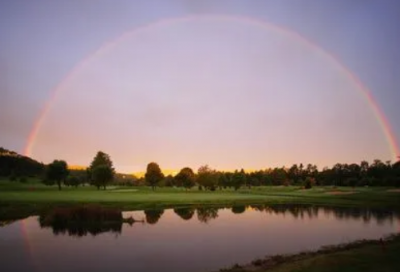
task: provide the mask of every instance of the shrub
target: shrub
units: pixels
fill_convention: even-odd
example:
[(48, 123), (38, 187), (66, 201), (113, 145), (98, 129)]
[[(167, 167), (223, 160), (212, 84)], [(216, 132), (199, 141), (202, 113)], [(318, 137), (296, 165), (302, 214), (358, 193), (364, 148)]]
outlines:
[(26, 183), (27, 182), (27, 178), (25, 177), (20, 177), (19, 180), (20, 183)]
[(307, 177), (304, 184), (304, 188), (307, 189), (311, 189), (313, 185), (313, 181), (312, 179), (308, 177), (308, 179)]
[(12, 181), (16, 181), (17, 177), (15, 174), (11, 174), (9, 178), (11, 182)]
[(252, 261), (252, 264), (255, 266), (262, 266), (263, 262), (263, 260), (259, 259), (255, 259), (257, 260)]

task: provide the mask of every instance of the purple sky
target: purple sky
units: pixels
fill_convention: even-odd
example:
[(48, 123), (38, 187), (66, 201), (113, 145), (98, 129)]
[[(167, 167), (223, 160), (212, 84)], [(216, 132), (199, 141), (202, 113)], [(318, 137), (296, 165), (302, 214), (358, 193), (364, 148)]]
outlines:
[[(148, 162), (157, 161), (164, 168), (175, 169), (187, 166), (196, 167), (207, 163), (218, 169), (246, 168), (251, 169), (312, 162), (320, 166), (330, 166), (336, 162), (358, 162), (363, 159), (393, 159), (385, 136), (369, 106), (346, 75), (326, 57), (290, 36), (270, 28), (257, 26), (245, 20), (229, 19), (224, 20), (206, 15), (215, 14), (266, 21), (298, 33), (334, 55), (368, 87), (388, 119), (396, 135), (400, 135), (399, 109), (400, 63), (400, 4), (397, 0), (354, 1), (288, 0), (272, 1), (136, 1), (20, 1), (0, 1), (0, 145), (22, 153), (33, 124), (56, 86), (63, 82), (61, 89), (40, 129), (31, 156), (46, 163), (54, 159), (65, 159), (71, 164), (87, 165), (98, 149), (109, 153), (119, 171), (128, 172), (143, 170)], [(91, 58), (68, 80), (64, 80), (74, 67), (105, 44), (126, 33), (157, 21), (187, 16), (191, 14), (204, 15), (201, 19), (170, 22), (130, 35), (114, 46)]]

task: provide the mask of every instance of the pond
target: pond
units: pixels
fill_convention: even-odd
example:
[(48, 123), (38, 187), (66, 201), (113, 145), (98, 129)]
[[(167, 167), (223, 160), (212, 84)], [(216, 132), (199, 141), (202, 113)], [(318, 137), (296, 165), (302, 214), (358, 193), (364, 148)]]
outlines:
[(74, 271), (137, 271), (156, 272), (160, 271), (189, 272), (198, 272), (217, 271), (221, 268), (231, 266), (236, 263), (247, 263), (259, 257), (272, 254), (293, 253), (306, 250), (313, 250), (325, 245), (339, 244), (356, 240), (377, 238), (400, 231), (400, 212), (379, 210), (296, 206), (237, 206), (230, 208), (212, 208), (153, 210), (144, 211), (124, 212), (124, 217), (132, 216), (139, 221), (132, 224), (122, 223), (118, 226), (97, 228), (42, 226), (37, 217), (32, 217), (2, 225), (0, 231), (1, 271), (69, 272)]

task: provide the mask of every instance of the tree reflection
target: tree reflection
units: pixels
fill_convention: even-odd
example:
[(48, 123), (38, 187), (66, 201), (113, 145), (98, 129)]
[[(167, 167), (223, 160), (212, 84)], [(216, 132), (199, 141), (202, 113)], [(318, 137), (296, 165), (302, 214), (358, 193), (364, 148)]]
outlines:
[(320, 214), (324, 214), (326, 216), (333, 216), (339, 220), (343, 220), (354, 219), (361, 220), (365, 223), (369, 223), (373, 218), (378, 224), (382, 224), (388, 219), (391, 223), (395, 219), (400, 219), (400, 211), (395, 210), (377, 209), (366, 208), (332, 207), (322, 207), (307, 205), (288, 205), (276, 205), (266, 206), (259, 205), (255, 206), (251, 206), (253, 209), (261, 212), (265, 212), (269, 214), (289, 214), (295, 218), (299, 218), (303, 219), (305, 218), (310, 219), (318, 217)]
[(146, 218), (146, 222), (153, 225), (157, 223), (161, 217), (164, 212), (164, 210), (162, 209), (153, 209), (151, 210), (146, 210), (144, 211)]
[(177, 208), (173, 210), (178, 216), (184, 220), (189, 220), (193, 217), (195, 210), (194, 208)]
[(89, 234), (95, 236), (99, 234), (109, 232), (117, 234), (120, 234), (122, 230), (122, 226), (123, 222), (119, 222), (97, 223), (82, 223), (74, 222), (65, 224), (61, 223), (55, 223), (51, 225), (46, 225), (43, 221), (39, 220), (41, 228), (51, 228), (54, 234), (57, 235), (63, 234), (67, 234), (71, 236), (76, 236), (80, 237), (85, 236)]
[(236, 205), (231, 208), (233, 209), (231, 209), (234, 214), (240, 214), (245, 212), (246, 208), (244, 205)]
[(124, 219), (121, 211), (117, 209), (107, 208), (96, 205), (83, 205), (85, 206), (65, 207), (56, 208), (40, 215), (39, 220), (40, 227), (45, 228), (52, 228), (54, 235), (65, 234), (73, 236), (97, 235), (105, 232), (120, 233), (124, 222), (129, 223), (131, 226), (135, 221), (132, 217)]
[(218, 208), (212, 207), (203, 207), (201, 208), (197, 208), (197, 216), (199, 221), (203, 223), (208, 223), (210, 220), (215, 219), (218, 217)]

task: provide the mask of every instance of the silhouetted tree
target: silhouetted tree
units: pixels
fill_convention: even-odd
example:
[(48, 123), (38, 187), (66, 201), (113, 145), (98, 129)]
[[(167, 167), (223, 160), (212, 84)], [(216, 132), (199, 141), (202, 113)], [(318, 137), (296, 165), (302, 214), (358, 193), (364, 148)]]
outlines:
[(66, 180), (65, 183), (65, 185), (75, 187), (79, 186), (80, 182), (81, 183), (80, 179), (76, 176), (72, 175), (69, 175)]
[(145, 173), (145, 179), (147, 184), (152, 187), (152, 188), (154, 191), (156, 187), (159, 183), (164, 177), (164, 176), (158, 164), (154, 162), (152, 162), (147, 165), (146, 175)]
[(105, 189), (106, 189), (106, 185), (112, 182), (114, 177), (114, 173), (113, 169), (106, 165), (98, 165), (100, 166), (95, 166), (92, 170), (92, 182), (99, 190), (101, 186)]
[(61, 183), (65, 182), (65, 180), (67, 177), (69, 173), (68, 169), (67, 164), (65, 161), (61, 160), (55, 160), (47, 166), (46, 173), (46, 180), (48, 185), (54, 183), (52, 184), (57, 183), (59, 191), (60, 189), (61, 191)]
[(217, 171), (216, 171), (212, 169), (207, 165), (203, 166), (202, 166), (198, 169), (198, 173), (197, 182), (198, 184), (206, 189), (211, 190), (215, 190), (218, 183), (218, 179), (219, 179)]
[(195, 175), (192, 169), (188, 167), (186, 167), (180, 170), (180, 171), (175, 177), (176, 182), (178, 186), (181, 186), (187, 189), (188, 189), (192, 188), (195, 184)]
[(162, 186), (170, 187), (178, 185), (176, 183), (176, 182), (175, 178), (171, 175), (168, 175), (164, 177), (161, 181), (159, 185)]
[(36, 161), (28, 157), (19, 154), (13, 151), (8, 150), (0, 147), (0, 176), (7, 177), (15, 181), (19, 177), (34, 177), (34, 176), (38, 177), (43, 175), (45, 168), (43, 164)]
[(106, 185), (112, 182), (114, 178), (115, 171), (113, 165), (113, 164), (109, 155), (101, 151), (99, 151), (94, 158), (89, 167), (87, 173), (88, 176), (93, 185), (95, 185), (99, 190), (102, 185), (106, 190)]
[(240, 170), (242, 171), (235, 171), (232, 177), (232, 179), (231, 181), (234, 189), (237, 190), (246, 183), (246, 175), (243, 169)]

